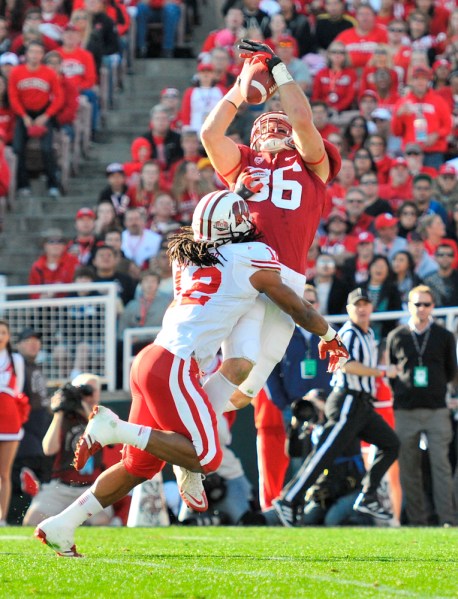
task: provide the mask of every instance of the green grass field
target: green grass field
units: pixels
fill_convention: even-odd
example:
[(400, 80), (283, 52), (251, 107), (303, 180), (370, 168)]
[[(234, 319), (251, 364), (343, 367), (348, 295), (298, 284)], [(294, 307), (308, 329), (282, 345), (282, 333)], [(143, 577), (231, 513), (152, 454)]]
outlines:
[(190, 598), (203, 599), (232, 597), (249, 598), (291, 598), (326, 599), (331, 597), (378, 598), (404, 597), (419, 598), (458, 598), (458, 529), (350, 529), (303, 528), (299, 529), (269, 528), (194, 528), (173, 526), (168, 528), (137, 529), (81, 528), (76, 533), (77, 549), (87, 556), (83, 559), (59, 558), (47, 547), (32, 538), (32, 528), (0, 528), (0, 598), (44, 597), (107, 598)]

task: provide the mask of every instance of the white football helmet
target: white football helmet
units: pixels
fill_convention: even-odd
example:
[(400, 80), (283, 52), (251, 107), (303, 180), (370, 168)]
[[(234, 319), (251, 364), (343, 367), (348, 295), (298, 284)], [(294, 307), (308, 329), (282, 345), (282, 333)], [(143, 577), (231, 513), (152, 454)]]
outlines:
[(277, 152), (283, 149), (294, 149), (294, 144), (292, 140), (292, 126), (285, 112), (281, 111), (275, 112), (268, 112), (261, 115), (254, 121), (251, 132), (250, 143), (250, 147), (256, 151)]
[(224, 241), (231, 240), (234, 235), (246, 233), (255, 227), (250, 221), (250, 214), (248, 206), (244, 199), (235, 193), (227, 190), (223, 190), (210, 193), (204, 196), (199, 202), (194, 211), (192, 223), (193, 236), (195, 241)]

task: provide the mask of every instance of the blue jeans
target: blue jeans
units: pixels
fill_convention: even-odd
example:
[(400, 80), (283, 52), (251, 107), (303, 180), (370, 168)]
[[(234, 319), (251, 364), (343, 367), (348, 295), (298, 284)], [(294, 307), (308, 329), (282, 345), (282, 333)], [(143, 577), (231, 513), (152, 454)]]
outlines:
[[(29, 137), (23, 119), (18, 117), (15, 126), (13, 142), (13, 149), (18, 158), (17, 169), (17, 185), (18, 189), (29, 187), (29, 178), (26, 166), (26, 147)], [(54, 155), (53, 144), (53, 132), (52, 119), (49, 119), (46, 125), (47, 131), (40, 139), (40, 145), (44, 169), (47, 179), (47, 188), (58, 187), (57, 169)], [(36, 116), (31, 117), (36, 119)]]
[(147, 45), (147, 30), (149, 22), (159, 23), (163, 23), (163, 31), (162, 50), (173, 50), (175, 46), (175, 42), (176, 34), (181, 15), (181, 7), (174, 4), (166, 4), (162, 10), (154, 9), (143, 3), (137, 4), (137, 14), (136, 18), (137, 24), (137, 49), (141, 51), (145, 50)]
[(81, 90), (81, 94), (85, 96), (88, 100), (92, 108), (91, 122), (91, 126), (92, 132), (99, 130), (99, 117), (100, 113), (99, 100), (98, 96), (94, 90), (91, 89)]

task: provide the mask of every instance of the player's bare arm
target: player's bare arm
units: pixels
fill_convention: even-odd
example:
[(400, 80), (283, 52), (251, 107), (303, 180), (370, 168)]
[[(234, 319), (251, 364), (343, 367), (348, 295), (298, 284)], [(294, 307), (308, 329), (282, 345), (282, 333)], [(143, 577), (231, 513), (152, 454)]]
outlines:
[[(282, 105), (291, 122), (293, 129), (293, 140), (297, 149), (309, 170), (314, 171), (325, 183), (329, 175), (329, 160), (324, 146), (323, 139), (313, 123), (311, 108), (307, 98), (301, 88), (292, 78), (285, 65), (273, 52), (267, 45), (250, 40), (243, 40), (239, 47), (242, 52), (240, 56), (248, 59), (255, 55), (263, 60), (277, 83)], [(244, 76), (243, 70), (240, 77)]]
[(320, 358), (324, 359), (329, 353), (329, 364), (328, 371), (332, 372), (344, 365), (350, 356), (336, 332), (330, 327), (325, 319), (313, 307), (310, 303), (300, 297), (289, 287), (283, 283), (279, 273), (265, 270), (260, 270), (251, 276), (250, 280), (255, 289), (264, 293), (285, 312), (290, 315), (297, 324), (313, 334), (320, 336), (321, 340), (319, 347)]
[(225, 177), (228, 182), (232, 183), (236, 180), (240, 170), (241, 154), (237, 144), (231, 139), (225, 135), (228, 128), (232, 122), (236, 115), (239, 107), (243, 102), (243, 98), (240, 90), (238, 79), (229, 92), (223, 97), (209, 114), (204, 123), (201, 130), (201, 141), (214, 168)]

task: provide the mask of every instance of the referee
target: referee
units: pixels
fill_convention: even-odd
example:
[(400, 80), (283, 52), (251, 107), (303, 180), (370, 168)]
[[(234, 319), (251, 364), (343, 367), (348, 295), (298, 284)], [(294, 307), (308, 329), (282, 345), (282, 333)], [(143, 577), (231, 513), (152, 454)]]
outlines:
[(373, 309), (371, 301), (364, 290), (357, 288), (348, 295), (347, 306), (349, 318), (338, 333), (350, 354), (350, 358), (343, 368), (334, 374), (331, 383), (333, 389), (326, 402), (325, 412), (327, 421), (315, 449), (306, 459), (297, 473), (282, 491), (281, 497), (272, 503), (283, 525), (290, 527), (298, 524), (298, 514), (303, 504), (305, 491), (314, 483), (323, 471), (331, 466), (334, 461), (356, 437), (376, 446), (377, 450), (372, 466), (363, 479), (363, 488), (354, 505), (354, 509), (380, 519), (388, 520), (393, 516), (384, 509), (377, 497), (377, 489), (384, 474), (396, 459), (399, 451), (399, 441), (395, 433), (390, 427), (374, 410), (372, 404), (375, 387), (375, 378), (385, 376), (386, 372), (377, 367), (377, 348), (373, 332), (370, 326), (370, 319)]

